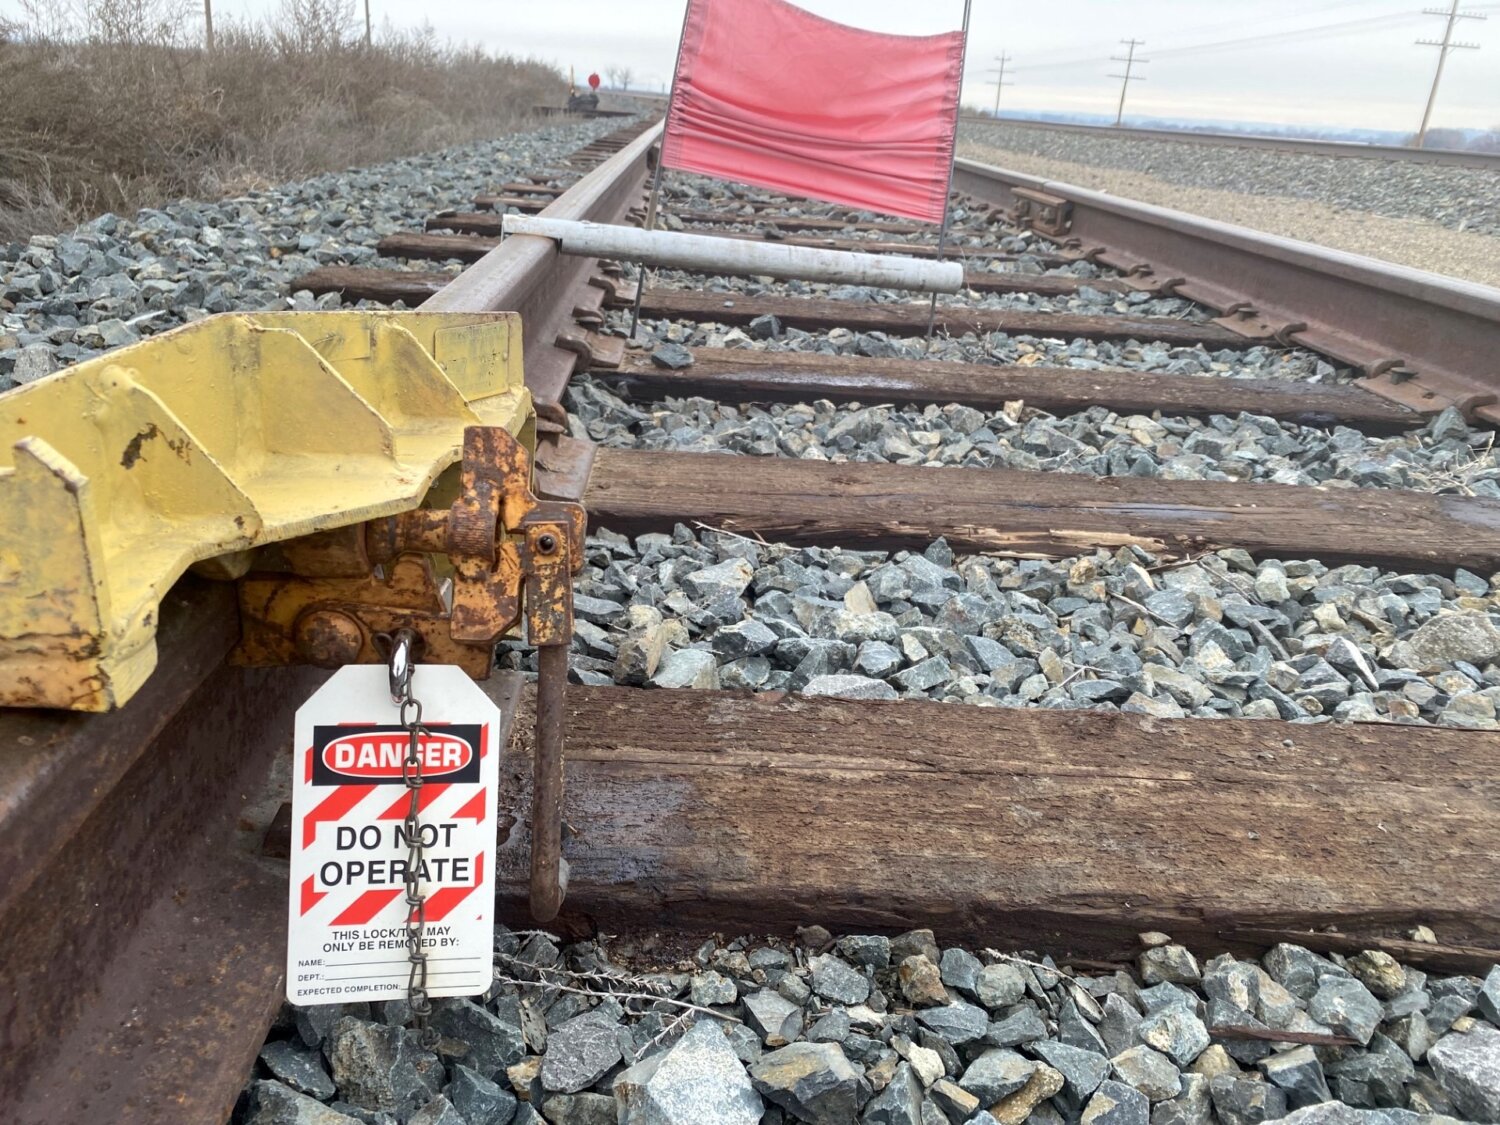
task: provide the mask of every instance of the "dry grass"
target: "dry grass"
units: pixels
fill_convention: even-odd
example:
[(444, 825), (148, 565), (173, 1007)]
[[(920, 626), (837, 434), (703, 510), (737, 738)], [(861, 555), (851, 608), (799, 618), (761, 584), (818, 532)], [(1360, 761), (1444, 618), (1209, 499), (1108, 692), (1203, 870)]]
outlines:
[(129, 211), (178, 198), (225, 195), (248, 187), (498, 135), (515, 127), (538, 104), (558, 101), (566, 92), (563, 77), (548, 65), (435, 43), (429, 34), (383, 32), (368, 50), (352, 32), (348, 0), (290, 0), (276, 22), (256, 27), (220, 27), (213, 53), (183, 41), (192, 24), (154, 0), (128, 0), (103, 13), (115, 21), (101, 27), (99, 1), (93, 7), (44, 12), (55, 20), (33, 19), (27, 28), (0, 28), (0, 242), (63, 229), (103, 211)]

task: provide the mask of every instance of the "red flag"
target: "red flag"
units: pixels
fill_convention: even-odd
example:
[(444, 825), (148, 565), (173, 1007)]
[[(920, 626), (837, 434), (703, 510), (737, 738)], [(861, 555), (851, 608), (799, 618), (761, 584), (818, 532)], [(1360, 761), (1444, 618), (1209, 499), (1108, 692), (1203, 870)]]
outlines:
[(918, 37), (884, 34), (854, 28), (816, 16), (781, 0), (689, 0), (663, 147), (664, 166), (935, 223), (943, 219), (954, 146), (964, 46), (963, 32)]

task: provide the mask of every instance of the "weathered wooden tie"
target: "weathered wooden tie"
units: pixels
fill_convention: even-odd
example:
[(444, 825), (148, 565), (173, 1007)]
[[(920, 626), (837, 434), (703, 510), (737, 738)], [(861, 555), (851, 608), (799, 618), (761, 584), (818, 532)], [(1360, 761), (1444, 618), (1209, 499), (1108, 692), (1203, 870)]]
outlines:
[(377, 244), (377, 250), (382, 256), (430, 260), (447, 260), (454, 259), (469, 263), (477, 261), (500, 244), (501, 239), (459, 234), (436, 234), (411, 232), (394, 234), (381, 239)]
[(770, 540), (851, 548), (921, 548), (943, 536), (955, 550), (1056, 559), (1135, 543), (1166, 558), (1222, 548), (1241, 547), (1255, 556), (1383, 566), (1426, 573), (1462, 566), (1483, 574), (1500, 570), (1500, 501), (1382, 489), (1329, 489), (1268, 484), (1187, 481), (996, 469), (944, 468), (600, 448), (584, 500), (592, 525), (630, 534), (700, 524)]
[(643, 353), (628, 354), (619, 368), (594, 372), (595, 377), (626, 385), (637, 397), (700, 396), (724, 402), (809, 402), (820, 398), (837, 402), (938, 404), (959, 403), (994, 412), (1015, 400), (1054, 413), (1072, 413), (1100, 404), (1123, 414), (1133, 413), (1199, 416), (1248, 412), (1309, 425), (1345, 424), (1367, 431), (1399, 430), (1423, 423), (1422, 415), (1349, 384), (1308, 384), (1272, 379), (1240, 379), (1151, 373), (1124, 369), (1097, 370), (1037, 365), (987, 366), (967, 363), (728, 349), (692, 348), (693, 365), (683, 370), (664, 370)]
[(460, 233), (475, 234), (497, 237), (502, 233), (502, 216), (492, 212), (466, 212), (444, 211), (426, 220), (424, 226), (426, 231), (436, 231), (445, 230)]
[(564, 193), (568, 189), (559, 186), (527, 182), (515, 181), (501, 184), (497, 190), (499, 194), (516, 195), (542, 195), (555, 197)]
[(738, 214), (722, 211), (683, 209), (671, 213), (685, 223), (716, 226), (723, 225), (766, 225), (781, 230), (812, 230), (835, 231), (850, 230), (871, 231), (889, 234), (929, 234), (936, 243), (938, 229), (931, 225), (916, 223), (879, 220), (862, 220), (815, 216), (796, 217), (773, 212), (745, 214)]
[(346, 302), (369, 300), (392, 304), (399, 301), (413, 307), (428, 299), (453, 280), (454, 275), (449, 273), (334, 266), (323, 266), (306, 274), (290, 285), (293, 291), (306, 290), (318, 295), (330, 292), (338, 292)]
[[(845, 328), (855, 331), (878, 331), (898, 335), (924, 335), (929, 318), (927, 303), (883, 303), (775, 296), (753, 296), (653, 287), (642, 294), (641, 316), (743, 325), (763, 315), (774, 315), (786, 326), (815, 331)], [(936, 330), (950, 334), (1002, 332), (1017, 335), (1071, 339), (1159, 341), (1174, 346), (1204, 346), (1211, 349), (1248, 348), (1255, 342), (1222, 326), (1173, 318), (1120, 315), (1089, 315), (1002, 309), (979, 309), (939, 304), (935, 319)]]
[[(915, 256), (939, 256), (935, 242), (907, 242), (869, 239), (804, 236), (774, 236), (774, 232), (751, 232), (712, 230), (717, 237), (761, 241), (780, 241), (790, 245), (800, 245), (878, 253), (894, 253)], [(996, 250), (990, 247), (978, 247), (951, 240), (944, 249), (944, 256), (957, 260), (1016, 261), (1026, 257), (1050, 268), (1066, 266), (1081, 260), (1078, 256), (1045, 251), (1018, 253)], [(708, 230), (713, 228), (700, 226), (696, 229)], [(688, 224), (688, 229), (694, 229), (694, 224)]]
[[(918, 701), (852, 702), (794, 696), (572, 687), (568, 697), (569, 819), (579, 830), (565, 845), (573, 926), (782, 931), (814, 921), (850, 933), (932, 926), (942, 938), (1092, 957), (1136, 949), (1138, 931), (1161, 930), (1205, 952), (1264, 948), (1248, 927), (1277, 931), (1336, 925), (1343, 935), (1387, 934), (1427, 923), (1449, 942), (1500, 948), (1500, 900), (1492, 874), (1500, 863), (1500, 741), (1429, 727), (1358, 725), (1295, 726), (1254, 720), (1162, 720), (1122, 713), (993, 710)], [(504, 903), (525, 902), (530, 753), (505, 756), (497, 876)]]
[(508, 208), (527, 213), (539, 212), (551, 203), (549, 199), (531, 197), (519, 194), (509, 195), (482, 194), (474, 197), (472, 204), (481, 211), (503, 212)]

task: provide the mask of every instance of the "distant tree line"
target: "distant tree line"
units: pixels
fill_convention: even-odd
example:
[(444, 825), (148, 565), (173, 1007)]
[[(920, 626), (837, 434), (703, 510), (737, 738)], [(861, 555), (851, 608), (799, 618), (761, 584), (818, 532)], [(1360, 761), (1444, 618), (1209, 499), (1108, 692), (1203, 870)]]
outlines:
[[(1500, 152), (1500, 123), (1483, 132), (1475, 133), (1470, 130), (1443, 128), (1432, 128), (1428, 130), (1425, 147), (1431, 149), (1446, 149), (1483, 152)], [(1408, 135), (1405, 144), (1415, 144), (1415, 133)]]

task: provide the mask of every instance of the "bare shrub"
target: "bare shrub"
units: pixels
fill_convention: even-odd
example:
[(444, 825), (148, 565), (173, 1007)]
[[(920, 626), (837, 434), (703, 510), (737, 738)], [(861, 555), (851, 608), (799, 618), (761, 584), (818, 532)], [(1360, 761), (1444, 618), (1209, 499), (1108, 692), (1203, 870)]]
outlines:
[(169, 46), (184, 43), (188, 17), (191, 10), (186, 0), (72, 0), (78, 26), (90, 42), (104, 44)]
[(58, 198), (53, 189), (51, 168), (45, 160), (35, 159), (34, 154), (12, 148), (0, 140), (0, 165), (8, 174), (0, 176), (0, 242), (23, 241), (34, 233), (64, 228), (76, 222), (74, 211)]
[(437, 42), (430, 29), (384, 30), (367, 49), (352, 0), (286, 0), (286, 19), (262, 26), (217, 20), (213, 55), (183, 40), (201, 32), (197, 6), (169, 0), (24, 0), (18, 23), (0, 34), (0, 238), (62, 229), (104, 210), (130, 210), (184, 196), (204, 196), (502, 134), (527, 117), (534, 105), (559, 102), (566, 92), (563, 77), (550, 65)]
[(13, 23), (18, 32), (17, 38), (48, 40), (59, 40), (76, 33), (75, 13), (70, 0), (17, 0), (21, 18)]
[(340, 51), (354, 43), (358, 26), (354, 0), (281, 0), (278, 18), (273, 26), (278, 45), (284, 50), (303, 53)]

